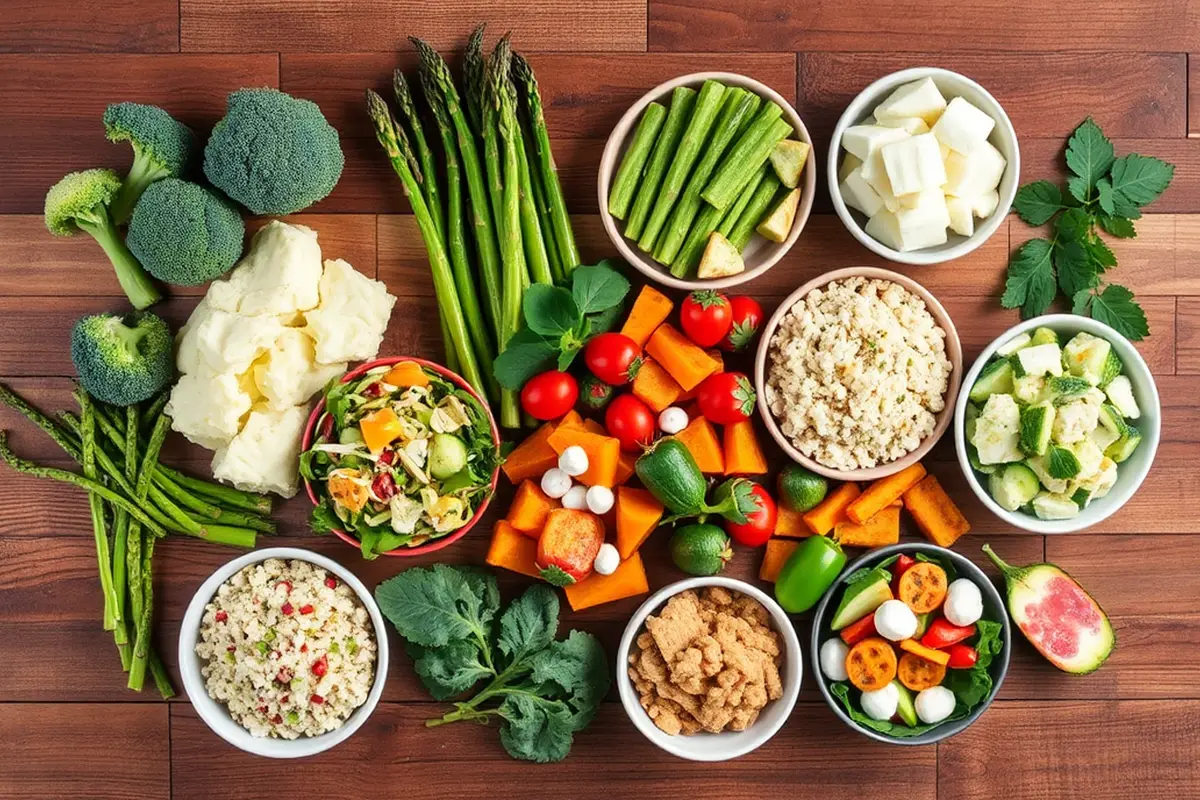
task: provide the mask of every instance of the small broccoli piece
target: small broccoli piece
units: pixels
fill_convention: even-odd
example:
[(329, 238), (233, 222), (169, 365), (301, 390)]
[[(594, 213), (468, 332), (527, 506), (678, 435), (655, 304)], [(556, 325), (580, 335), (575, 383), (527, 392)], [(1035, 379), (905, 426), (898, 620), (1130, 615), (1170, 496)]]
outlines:
[(135, 312), (125, 315), (105, 313), (86, 316), (75, 322), (71, 337), (71, 355), (82, 385), (92, 395), (109, 404), (126, 406), (149, 399), (170, 383), (174, 375), (172, 348), (173, 340), (169, 327), (161, 318), (150, 312)]
[(169, 284), (192, 286), (220, 277), (232, 267), (242, 252), (245, 229), (240, 213), (232, 203), (208, 188), (175, 178), (167, 178), (150, 185), (136, 205), (125, 240), (133, 254), (154, 277)]
[(66, 175), (48, 191), (45, 201), (44, 217), (47, 228), (55, 235), (70, 236), (82, 231), (88, 233), (98, 242), (110, 259), (120, 284), (131, 302), (137, 309), (144, 309), (161, 299), (161, 294), (120, 237), (106, 207), (121, 187), (121, 180), (114, 171), (106, 169), (91, 169)]
[(154, 106), (126, 102), (108, 106), (103, 118), (107, 137), (112, 142), (128, 141), (134, 150), (134, 161), (116, 197), (110, 205), (110, 215), (116, 225), (123, 225), (128, 221), (140, 196), (149, 185), (165, 177), (181, 177), (196, 151), (196, 138), (190, 129), (177, 121), (166, 111)]
[(226, 116), (216, 124), (205, 148), (204, 171), (209, 182), (253, 213), (279, 215), (296, 212), (318, 202), (331, 192), (339, 180), (344, 164), (337, 131), (328, 123), (316, 104), (273, 89), (261, 88), (235, 91), (229, 95)]

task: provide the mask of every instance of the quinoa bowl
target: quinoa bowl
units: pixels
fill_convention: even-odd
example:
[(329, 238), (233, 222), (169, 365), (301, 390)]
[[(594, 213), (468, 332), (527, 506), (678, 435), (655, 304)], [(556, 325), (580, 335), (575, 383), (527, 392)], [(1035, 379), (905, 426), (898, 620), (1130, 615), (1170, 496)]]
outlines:
[(949, 428), (962, 375), (962, 348), (951, 317), (927, 289), (904, 275), (878, 268), (854, 267), (832, 271), (801, 286), (783, 301), (764, 327), (756, 355), (755, 374), (759, 413), (772, 436), (792, 460), (821, 475), (837, 481), (872, 481), (890, 475), (922, 459)]
[(382, 617), (368, 589), (346, 568), (323, 556), (300, 548), (272, 548), (243, 555), (219, 568), (201, 585), (189, 604), (181, 624), (179, 658), (184, 687), (199, 716), (221, 738), (243, 751), (274, 758), (298, 758), (322, 752), (349, 738), (372, 713), (382, 693), (388, 666), (388, 644)]

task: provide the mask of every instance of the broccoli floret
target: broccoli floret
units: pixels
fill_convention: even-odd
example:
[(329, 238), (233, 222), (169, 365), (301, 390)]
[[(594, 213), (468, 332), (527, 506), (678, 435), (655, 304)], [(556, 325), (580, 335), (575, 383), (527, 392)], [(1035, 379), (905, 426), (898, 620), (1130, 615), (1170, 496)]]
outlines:
[(299, 211), (326, 197), (333, 190), (345, 165), (337, 131), (328, 123), (316, 104), (273, 89), (241, 89), (229, 95), (226, 116), (216, 124), (205, 148), (204, 171), (209, 182), (255, 214), (281, 215)]
[(166, 178), (153, 184), (146, 190), (136, 206), (127, 233), (126, 241), (133, 254), (154, 277), (169, 284), (196, 285), (220, 277), (234, 265), (242, 251), (245, 230), (241, 216), (233, 204), (208, 188), (175, 178)]
[(161, 295), (149, 276), (137, 261), (119, 235), (106, 207), (121, 187), (121, 180), (114, 171), (106, 169), (91, 169), (66, 175), (48, 191), (45, 201), (44, 220), (51, 233), (61, 236), (70, 236), (83, 231), (94, 237), (109, 257), (121, 286), (134, 306), (139, 309), (144, 309), (161, 299)]
[(134, 312), (126, 315), (106, 313), (86, 316), (75, 322), (71, 337), (72, 359), (83, 387), (92, 395), (109, 404), (124, 406), (144, 401), (155, 395), (171, 381), (174, 375), (172, 349), (173, 341), (169, 327), (161, 318), (150, 312)]
[(134, 150), (134, 161), (116, 197), (110, 205), (110, 215), (116, 225), (123, 225), (128, 221), (140, 196), (150, 184), (163, 178), (183, 175), (196, 150), (196, 138), (190, 129), (177, 121), (166, 111), (154, 106), (126, 102), (108, 106), (103, 118), (107, 137), (112, 142), (128, 141)]

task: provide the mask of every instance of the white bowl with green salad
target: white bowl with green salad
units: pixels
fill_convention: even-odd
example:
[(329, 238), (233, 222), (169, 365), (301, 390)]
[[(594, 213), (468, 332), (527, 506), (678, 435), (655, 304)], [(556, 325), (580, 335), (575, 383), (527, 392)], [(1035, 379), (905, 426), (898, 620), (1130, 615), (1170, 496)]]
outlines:
[(681, 76), (651, 89), (629, 109), (611, 132), (600, 160), (598, 196), (605, 231), (622, 256), (651, 281), (682, 290), (729, 288), (751, 280), (775, 265), (798, 239), (811, 210), (816, 184), (816, 165), (808, 132), (794, 108), (778, 93), (760, 82), (735, 73), (703, 72)]
[(1137, 492), (1151, 467), (1160, 437), (1161, 413), (1158, 392), (1148, 366), (1130, 341), (1097, 319), (1064, 314), (1038, 316), (1012, 327), (984, 350), (964, 380), (955, 410), (956, 454), (970, 486), (984, 504), (1005, 522), (1038, 534), (1072, 533), (1095, 525), (1115, 513)]

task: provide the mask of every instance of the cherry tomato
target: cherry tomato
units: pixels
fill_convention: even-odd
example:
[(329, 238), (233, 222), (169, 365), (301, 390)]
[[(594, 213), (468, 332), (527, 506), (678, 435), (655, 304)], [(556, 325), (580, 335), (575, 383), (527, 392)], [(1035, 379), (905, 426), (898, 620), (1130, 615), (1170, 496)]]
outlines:
[(704, 417), (713, 423), (721, 425), (733, 424), (748, 419), (753, 413), (757, 396), (745, 374), (734, 372), (722, 372), (710, 376), (699, 385), (697, 393), (697, 402)]
[(570, 411), (578, 399), (578, 385), (574, 377), (563, 371), (548, 371), (531, 378), (521, 390), (521, 403), (524, 410), (536, 419), (545, 421), (558, 418)]
[(731, 315), (731, 327), (719, 344), (720, 348), (727, 351), (740, 351), (746, 348), (754, 339), (761, 325), (764, 316), (762, 306), (755, 300), (746, 296), (736, 296), (730, 299)]
[(978, 660), (978, 653), (976, 649), (968, 645), (959, 643), (953, 645), (948, 649), (949, 657), (949, 661), (947, 666), (952, 669), (969, 669), (975, 665)]
[(608, 407), (605, 416), (605, 424), (609, 435), (619, 440), (622, 450), (629, 452), (640, 452), (653, 441), (656, 425), (656, 417), (646, 404), (632, 394), (623, 394), (614, 398)]
[(591, 339), (586, 346), (584, 354), (585, 363), (594, 375), (602, 381), (614, 386), (626, 384), (635, 377), (642, 363), (641, 349), (633, 339), (621, 333), (610, 332), (600, 334)]
[(750, 492), (758, 502), (759, 510), (747, 514), (747, 522), (742, 524), (726, 520), (724, 526), (727, 533), (738, 543), (752, 547), (763, 546), (772, 536), (776, 527), (777, 513), (776, 504), (763, 486), (756, 484)]
[(683, 330), (690, 340), (702, 348), (710, 348), (722, 341), (730, 331), (733, 321), (731, 303), (725, 295), (713, 290), (700, 290), (691, 292), (681, 305), (680, 317)]

